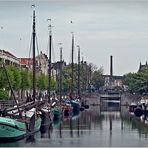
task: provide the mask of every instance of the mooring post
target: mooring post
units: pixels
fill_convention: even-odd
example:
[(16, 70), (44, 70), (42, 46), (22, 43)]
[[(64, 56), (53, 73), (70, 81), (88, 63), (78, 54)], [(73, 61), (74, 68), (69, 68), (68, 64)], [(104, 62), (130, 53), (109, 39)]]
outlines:
[(110, 127), (110, 131), (112, 131), (112, 119), (111, 115), (109, 115)]

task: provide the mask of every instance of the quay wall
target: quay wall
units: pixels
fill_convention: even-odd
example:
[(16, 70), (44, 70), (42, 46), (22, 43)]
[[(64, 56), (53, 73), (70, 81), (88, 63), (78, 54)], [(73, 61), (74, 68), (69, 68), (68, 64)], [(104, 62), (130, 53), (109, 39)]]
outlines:
[(92, 105), (100, 105), (100, 94), (93, 94), (89, 95), (84, 95), (82, 96), (82, 100), (85, 102), (87, 102), (87, 104)]
[(136, 102), (140, 101), (141, 97), (141, 95), (135, 95), (128, 93), (123, 93), (121, 96), (121, 105), (124, 105), (122, 106), (127, 105), (128, 105), (134, 102), (134, 103), (138, 103)]
[[(140, 95), (135, 95), (128, 93), (122, 93), (121, 96), (121, 106), (129, 105), (134, 102), (135, 103), (139, 102), (142, 96)], [(85, 101), (86, 101), (91, 105), (100, 105), (100, 94), (96, 94), (94, 95), (95, 94), (88, 96), (84, 96), (81, 98)], [(148, 99), (148, 96), (146, 96), (147, 97)]]

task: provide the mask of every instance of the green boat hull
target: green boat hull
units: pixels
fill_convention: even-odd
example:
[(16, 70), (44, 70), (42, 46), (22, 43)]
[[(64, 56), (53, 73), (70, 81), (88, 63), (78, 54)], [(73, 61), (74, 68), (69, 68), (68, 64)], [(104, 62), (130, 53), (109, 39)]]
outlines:
[(60, 115), (61, 113), (61, 109), (58, 107), (56, 107), (52, 109), (52, 113), (55, 115)]
[[(27, 128), (25, 122), (18, 121), (15, 119), (8, 118), (4, 117), (0, 117), (0, 140), (5, 142), (6, 141), (12, 141), (21, 139), (25, 137), (30, 133), (28, 131), (27, 133)], [(35, 132), (39, 130), (40, 128), (41, 122), (41, 120), (42, 119), (38, 118), (35, 123), (35, 128), (33, 132)]]
[(62, 112), (61, 108), (57, 107), (56, 107), (52, 109), (53, 116), (53, 120), (58, 120), (62, 118)]

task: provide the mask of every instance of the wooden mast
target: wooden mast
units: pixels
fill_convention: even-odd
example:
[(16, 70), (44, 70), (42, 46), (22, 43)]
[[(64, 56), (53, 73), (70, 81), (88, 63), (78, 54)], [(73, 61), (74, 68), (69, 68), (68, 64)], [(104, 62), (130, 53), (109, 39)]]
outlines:
[(78, 44), (77, 48), (78, 46), (78, 87), (77, 85), (78, 89), (78, 96), (80, 99), (80, 46)]
[(36, 66), (35, 55), (35, 40), (36, 36), (35, 25), (35, 9), (33, 12), (33, 34), (32, 32), (33, 38), (33, 83), (32, 81), (33, 85), (33, 100), (35, 103), (36, 91), (36, 81), (35, 76), (36, 78), (35, 71)]
[[(51, 54), (52, 42), (51, 44), (52, 40), (52, 34), (51, 27), (52, 27), (50, 23), (49, 28), (49, 53), (48, 66), (48, 101), (50, 104), (50, 99), (51, 93), (50, 95), (51, 85)], [(49, 20), (51, 20), (50, 18)]]
[(60, 101), (60, 105), (61, 105), (62, 95), (62, 46), (60, 49), (60, 82), (59, 85), (60, 83), (59, 88)]
[(74, 34), (72, 32), (72, 60), (71, 67), (72, 71), (71, 78), (71, 100), (73, 97), (73, 84), (74, 70), (74, 62), (73, 58), (74, 54)]

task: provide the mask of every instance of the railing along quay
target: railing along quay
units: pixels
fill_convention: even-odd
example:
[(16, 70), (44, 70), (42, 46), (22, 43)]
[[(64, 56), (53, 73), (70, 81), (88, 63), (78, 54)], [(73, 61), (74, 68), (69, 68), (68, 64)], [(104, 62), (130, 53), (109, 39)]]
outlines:
[(13, 106), (14, 105), (14, 101), (12, 100), (0, 100), (0, 109), (8, 108)]

